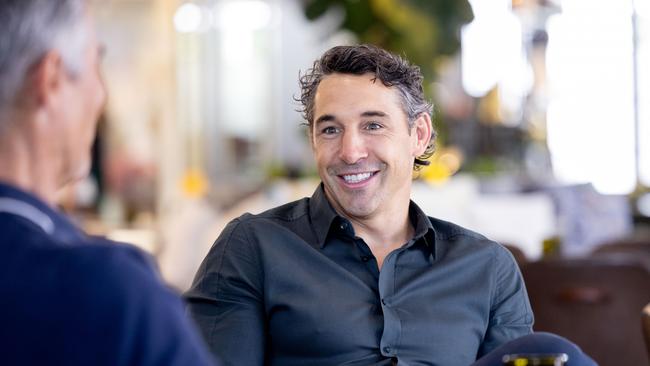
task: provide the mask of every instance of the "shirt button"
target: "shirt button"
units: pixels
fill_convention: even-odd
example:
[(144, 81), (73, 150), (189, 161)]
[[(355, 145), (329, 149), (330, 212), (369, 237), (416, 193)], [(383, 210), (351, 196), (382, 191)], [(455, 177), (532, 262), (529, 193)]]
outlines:
[(384, 353), (390, 354), (391, 350), (391, 348), (387, 346), (386, 345), (383, 349)]
[(343, 223), (341, 224), (340, 225), (340, 229), (342, 230), (346, 230), (347, 228), (347, 223)]
[(362, 256), (361, 259), (363, 262), (368, 262), (370, 259), (370, 257), (368, 256)]
[(386, 300), (382, 298), (381, 301), (381, 302), (385, 307), (387, 304)]

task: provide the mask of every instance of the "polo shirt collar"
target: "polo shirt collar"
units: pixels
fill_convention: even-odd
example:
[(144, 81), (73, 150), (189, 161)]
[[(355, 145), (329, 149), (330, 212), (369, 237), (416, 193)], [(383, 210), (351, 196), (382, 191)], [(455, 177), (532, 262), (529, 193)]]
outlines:
[(46, 234), (51, 236), (59, 242), (63, 244), (71, 244), (85, 239), (85, 235), (67, 218), (62, 214), (42, 200), (30, 193), (8, 184), (0, 182), (0, 210), (24, 218)]

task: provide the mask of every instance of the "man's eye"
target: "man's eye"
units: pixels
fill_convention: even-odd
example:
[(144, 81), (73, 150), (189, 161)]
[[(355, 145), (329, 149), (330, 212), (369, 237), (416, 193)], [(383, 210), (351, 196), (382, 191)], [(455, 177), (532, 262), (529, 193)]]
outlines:
[(334, 134), (338, 132), (338, 129), (335, 127), (330, 126), (328, 127), (323, 128), (321, 132), (324, 134), (328, 134), (329, 135)]
[(366, 127), (369, 130), (377, 130), (382, 128), (382, 126), (378, 123), (374, 122), (370, 122), (372, 123), (368, 123)]

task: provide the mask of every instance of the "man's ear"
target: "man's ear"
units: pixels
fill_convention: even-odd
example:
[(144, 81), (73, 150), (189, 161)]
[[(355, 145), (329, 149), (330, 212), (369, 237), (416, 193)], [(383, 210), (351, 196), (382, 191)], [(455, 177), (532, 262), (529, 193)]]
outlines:
[(30, 99), (39, 106), (46, 105), (51, 102), (53, 98), (56, 98), (56, 94), (60, 88), (66, 75), (63, 63), (60, 54), (55, 51), (49, 51), (35, 64), (30, 69), (27, 86)]
[(413, 123), (412, 132), (415, 138), (414, 153), (415, 157), (422, 155), (426, 150), (429, 144), (431, 138), (432, 130), (432, 125), (430, 116), (426, 113), (421, 113), (418, 117)]
[(313, 124), (309, 123), (311, 124), (307, 124), (307, 136), (309, 140), (310, 146), (313, 152), (315, 153), (315, 140), (314, 129)]

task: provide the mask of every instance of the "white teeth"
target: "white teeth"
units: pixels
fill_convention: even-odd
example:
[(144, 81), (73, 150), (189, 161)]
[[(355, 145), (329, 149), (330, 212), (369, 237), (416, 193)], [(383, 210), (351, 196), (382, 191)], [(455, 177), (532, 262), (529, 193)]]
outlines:
[(370, 178), (372, 174), (370, 173), (361, 173), (359, 174), (345, 175), (343, 176), (344, 180), (348, 183), (358, 183), (362, 181), (366, 180)]

